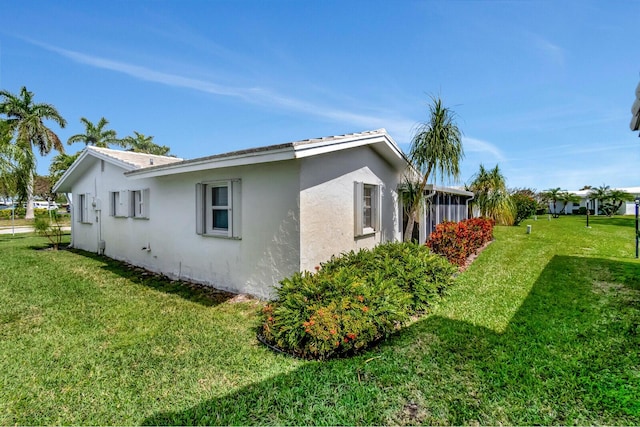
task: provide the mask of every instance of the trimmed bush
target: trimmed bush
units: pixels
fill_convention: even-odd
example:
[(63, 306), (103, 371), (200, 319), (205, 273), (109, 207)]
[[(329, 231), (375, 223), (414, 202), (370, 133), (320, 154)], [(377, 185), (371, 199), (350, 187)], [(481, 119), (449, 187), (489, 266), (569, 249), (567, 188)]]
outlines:
[(524, 220), (530, 217), (536, 213), (537, 203), (534, 198), (528, 195), (519, 193), (511, 194), (512, 201), (514, 205), (515, 209), (515, 216), (514, 225), (518, 225)]
[(484, 218), (474, 218), (456, 223), (452, 222), (445, 222), (436, 226), (436, 230), (432, 232), (426, 244), (432, 251), (445, 257), (450, 263), (460, 266), (464, 265), (468, 257), (474, 253), (487, 242), (493, 240), (493, 227), (495, 223), (493, 220)]
[[(24, 218), (26, 214), (26, 209), (22, 207), (16, 207), (15, 210), (15, 219)], [(11, 209), (3, 209), (0, 213), (0, 219), (11, 219), (12, 211)]]
[(389, 243), (378, 246), (373, 250), (351, 251), (322, 264), (316, 273), (297, 273), (281, 282), (281, 287), (277, 289), (277, 297), (262, 310), (262, 325), (259, 332), (265, 341), (289, 353), (305, 358), (324, 359), (352, 354), (367, 348), (398, 330), (415, 312), (426, 310), (430, 302), (441, 295), (452, 282), (455, 268), (443, 258), (430, 252), (425, 246), (410, 243)]

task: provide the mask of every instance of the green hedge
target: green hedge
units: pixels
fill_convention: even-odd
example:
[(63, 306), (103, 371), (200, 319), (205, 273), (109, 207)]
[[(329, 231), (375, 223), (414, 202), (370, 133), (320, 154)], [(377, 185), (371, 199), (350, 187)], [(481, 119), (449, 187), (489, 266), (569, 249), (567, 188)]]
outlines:
[[(34, 211), (34, 217), (48, 217), (49, 213), (49, 210), (44, 208), (35, 208)], [(15, 219), (23, 219), (26, 215), (26, 208), (22, 207), (15, 207)], [(0, 219), (11, 219), (12, 216), (11, 209), (4, 209), (0, 211)]]
[(456, 269), (443, 258), (430, 252), (425, 246), (412, 243), (387, 243), (370, 250), (352, 251), (322, 264), (316, 273), (297, 273), (281, 282), (276, 299), (268, 303), (262, 311), (259, 335), (269, 344), (291, 354), (305, 358), (324, 359), (352, 354), (362, 350), (395, 332), (417, 312), (422, 312), (451, 285)]
[[(15, 209), (15, 219), (24, 218), (26, 214), (26, 209), (22, 207), (18, 207), (16, 208)], [(12, 217), (12, 210), (10, 209), (4, 209), (0, 211), (0, 219), (11, 219)]]

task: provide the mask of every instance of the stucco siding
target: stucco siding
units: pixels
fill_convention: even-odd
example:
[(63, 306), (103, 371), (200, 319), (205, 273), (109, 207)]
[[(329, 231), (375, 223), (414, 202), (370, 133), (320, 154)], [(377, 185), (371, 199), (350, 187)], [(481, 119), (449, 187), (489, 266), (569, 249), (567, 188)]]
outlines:
[[(290, 275), (299, 268), (299, 245), (297, 165), (291, 161), (161, 177), (154, 179), (151, 188), (151, 215), (148, 221), (130, 219), (136, 227), (138, 240), (127, 245), (130, 249), (116, 247), (114, 254), (129, 253), (131, 257), (128, 261), (171, 276), (210, 284), (218, 288), (265, 297), (271, 296), (275, 285), (284, 277)], [(240, 209), (241, 224), (240, 239), (232, 239), (200, 235), (196, 234), (196, 183), (239, 178), (241, 185), (240, 204), (234, 203), (234, 209)], [(151, 250), (140, 250), (150, 246)]]
[[(371, 149), (367, 146), (359, 148), (301, 159), (300, 181), (300, 269), (311, 271), (321, 262), (328, 260), (331, 256), (347, 251), (373, 247), (381, 242), (401, 240), (399, 218), (397, 186), (401, 175)], [(354, 186), (355, 182), (379, 185), (381, 190), (381, 230), (368, 236), (356, 237), (355, 228), (355, 219)]]
[[(113, 191), (150, 189), (153, 195), (154, 182), (148, 179), (135, 181), (128, 180), (123, 174), (126, 170), (95, 158), (89, 160), (92, 164), (84, 175), (73, 184), (73, 210), (72, 239), (74, 247), (93, 252), (99, 252), (99, 240), (106, 242), (104, 254), (119, 259), (128, 260), (132, 258), (133, 246), (139, 249), (145, 245), (141, 242), (147, 242), (151, 227), (148, 220), (129, 218), (117, 218), (110, 216), (110, 204), (109, 193)], [(80, 197), (81, 193), (87, 195), (89, 223), (83, 223), (79, 221)], [(152, 216), (153, 206), (149, 206), (149, 212)]]

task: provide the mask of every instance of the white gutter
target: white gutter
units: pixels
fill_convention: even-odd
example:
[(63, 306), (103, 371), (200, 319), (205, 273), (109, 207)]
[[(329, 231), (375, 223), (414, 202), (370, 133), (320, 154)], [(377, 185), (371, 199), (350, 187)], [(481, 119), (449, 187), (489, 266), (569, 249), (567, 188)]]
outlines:
[(469, 210), (468, 206), (469, 202), (475, 199), (475, 193), (470, 197), (472, 198), (467, 199), (466, 202), (466, 206), (467, 216), (469, 211)]

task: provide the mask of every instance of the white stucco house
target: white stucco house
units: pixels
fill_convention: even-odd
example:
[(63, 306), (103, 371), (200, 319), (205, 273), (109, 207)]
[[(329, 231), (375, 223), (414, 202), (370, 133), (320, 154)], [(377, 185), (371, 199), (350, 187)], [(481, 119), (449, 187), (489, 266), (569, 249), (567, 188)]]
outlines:
[[(72, 193), (72, 247), (95, 252), (173, 277), (212, 285), (217, 288), (269, 298), (279, 281), (297, 271), (312, 270), (320, 263), (341, 252), (362, 248), (371, 248), (380, 243), (402, 240), (402, 208), (398, 190), (408, 166), (407, 158), (384, 129), (373, 131), (306, 140), (239, 151), (188, 160), (92, 147), (87, 147), (54, 187), (54, 192)], [(421, 241), (426, 240), (426, 219), (419, 228)]]
[[(580, 201), (568, 205), (564, 211), (564, 203), (559, 201), (557, 202), (556, 207), (557, 212), (562, 212), (569, 214), (576, 214), (581, 207), (588, 207), (596, 216), (600, 212), (601, 202), (590, 196), (591, 190), (577, 190), (568, 192), (577, 195), (580, 199)], [(615, 214), (618, 215), (635, 215), (635, 201), (625, 201)], [(632, 195), (636, 198), (640, 197), (640, 187), (622, 187), (611, 189), (614, 190), (620, 190), (628, 193)], [(553, 213), (553, 204), (549, 203), (549, 211)]]

